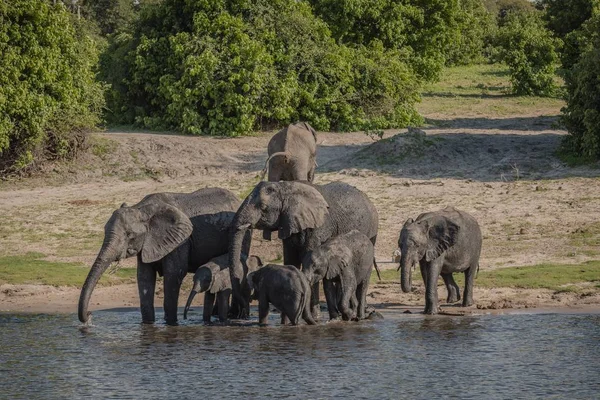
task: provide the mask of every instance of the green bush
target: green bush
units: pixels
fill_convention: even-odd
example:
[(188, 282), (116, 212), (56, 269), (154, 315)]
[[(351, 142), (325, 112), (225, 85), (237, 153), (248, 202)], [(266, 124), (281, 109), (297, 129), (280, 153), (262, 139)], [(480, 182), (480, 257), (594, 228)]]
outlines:
[(568, 151), (584, 157), (600, 158), (600, 16), (595, 16), (584, 24), (584, 28), (580, 37), (582, 44), (582, 54), (566, 76), (567, 96), (567, 105), (563, 110), (562, 120), (569, 132), (565, 144)]
[(446, 65), (451, 66), (472, 64), (484, 61), (487, 49), (494, 34), (496, 29), (496, 24), (495, 15), (489, 12), (484, 6), (482, 0), (464, 0), (460, 2), (461, 12), (457, 15), (456, 19), (459, 29), (456, 40), (451, 41), (448, 47), (446, 58)]
[(15, 0), (0, 3), (0, 103), (0, 170), (4, 173), (23, 169), (44, 158), (65, 158), (74, 155), (83, 143), (85, 130), (94, 126), (99, 120), (99, 114), (103, 105), (102, 87), (95, 79), (93, 69), (96, 64), (98, 52), (94, 43), (59, 1), (55, 6), (45, 0)]
[(512, 12), (505, 16), (502, 20), (496, 36), (496, 42), (499, 49), (499, 58), (509, 66), (513, 93), (521, 95), (532, 95), (549, 96), (555, 94), (556, 87), (554, 83), (554, 78), (558, 60), (557, 48), (561, 42), (552, 36), (551, 32), (545, 28), (539, 12)]
[(308, 120), (318, 129), (354, 130), (367, 127), (382, 128), (418, 123), (420, 119), (413, 106), (418, 99), (417, 79), (397, 51), (385, 49), (380, 43), (350, 47), (336, 44), (326, 24), (314, 16), (308, 3), (282, 0), (206, 0), (202, 1), (166, 0), (160, 4), (142, 9), (131, 31), (112, 36), (108, 50), (101, 60), (102, 78), (112, 86), (107, 96), (110, 122), (133, 123), (146, 127), (174, 129), (193, 134), (240, 135), (258, 128), (288, 123), (299, 119)]

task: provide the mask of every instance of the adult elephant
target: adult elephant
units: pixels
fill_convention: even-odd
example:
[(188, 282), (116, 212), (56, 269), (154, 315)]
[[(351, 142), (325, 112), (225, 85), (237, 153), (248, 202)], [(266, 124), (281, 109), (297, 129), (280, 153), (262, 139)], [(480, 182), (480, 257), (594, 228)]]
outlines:
[(424, 213), (418, 216), (416, 220), (409, 218), (402, 227), (398, 243), (401, 250), (400, 266), (401, 270), (401, 287), (404, 292), (410, 292), (412, 288), (411, 275), (412, 266), (419, 264), (426, 289), (425, 298), (425, 314), (438, 314), (438, 306), (437, 281), (441, 274), (448, 289), (448, 301), (457, 300), (459, 296), (459, 289), (452, 277), (452, 273), (459, 272), (465, 272), (465, 286), (463, 294), (463, 306), (469, 306), (473, 304), (473, 287), (475, 274), (479, 267), (479, 261), (482, 245), (482, 236), (480, 228), (474, 217), (463, 211), (451, 207), (447, 207), (439, 211)]
[[(78, 309), (79, 321), (86, 323), (89, 317), (88, 307), (91, 295), (98, 281), (111, 263), (126, 258), (137, 256), (137, 278), (142, 319), (145, 324), (155, 322), (154, 298), (156, 279), (156, 273), (164, 277), (164, 317), (168, 325), (177, 323), (177, 309), (180, 285), (187, 272), (194, 272), (201, 265), (215, 257), (227, 253), (229, 241), (229, 228), (241, 201), (230, 191), (218, 188), (206, 188), (190, 193), (158, 193), (149, 195), (133, 206), (122, 205), (119, 209), (115, 210), (105, 226), (104, 242), (81, 290)], [(247, 255), (251, 240), (247, 235), (243, 246)]]
[[(237, 212), (231, 227), (232, 233), (229, 250), (230, 269), (234, 299), (239, 303), (242, 313), (248, 310), (249, 299), (244, 296), (241, 289), (245, 283), (245, 278), (240, 260), (245, 235), (249, 229), (257, 228), (267, 231), (278, 231), (278, 236), (283, 242), (283, 250), (284, 264), (299, 267), (307, 252), (314, 250), (328, 239), (355, 229), (363, 233), (375, 244), (378, 230), (378, 214), (376, 208), (365, 194), (353, 186), (340, 182), (334, 182), (321, 186), (299, 181), (283, 182), (260, 182), (243, 202)], [(318, 305), (318, 283), (312, 288), (312, 300), (313, 314), (316, 314)]]
[(314, 174), (316, 166), (316, 132), (307, 122), (298, 122), (283, 129), (274, 135), (269, 142), (268, 147), (268, 153), (269, 157), (266, 162), (263, 172), (263, 178), (268, 169), (268, 180), (276, 182), (282, 180), (286, 181), (305, 180), (312, 182), (314, 178)]

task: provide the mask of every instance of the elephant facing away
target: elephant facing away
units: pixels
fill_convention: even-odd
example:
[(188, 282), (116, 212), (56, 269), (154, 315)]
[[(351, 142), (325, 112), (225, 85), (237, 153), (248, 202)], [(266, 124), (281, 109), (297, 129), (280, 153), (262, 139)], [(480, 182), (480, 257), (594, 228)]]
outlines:
[(259, 324), (264, 325), (268, 323), (269, 304), (273, 304), (281, 313), (281, 320), (282, 326), (288, 318), (292, 325), (297, 325), (301, 317), (308, 325), (315, 325), (316, 323), (312, 317), (310, 306), (311, 289), (309, 283), (302, 273), (296, 267), (287, 265), (281, 265), (269, 264), (247, 275), (248, 285), (251, 291), (251, 298), (259, 300)]
[[(231, 291), (231, 283), (228, 265), (229, 265), (228, 254), (224, 254), (220, 256), (212, 259), (207, 263), (201, 266), (196, 270), (193, 281), (193, 287), (188, 298), (184, 313), (184, 319), (187, 319), (187, 313), (196, 294), (204, 292), (203, 313), (203, 319), (204, 323), (210, 323), (213, 312), (214, 305), (216, 299), (219, 318), (220, 322), (225, 322), (228, 316)], [(241, 261), (244, 266), (245, 272), (254, 272), (262, 266), (262, 262), (260, 258), (256, 256), (245, 257), (244, 254)]]
[[(267, 231), (278, 231), (278, 237), (282, 239), (284, 264), (300, 268), (304, 256), (331, 238), (355, 229), (363, 233), (375, 244), (378, 230), (378, 214), (373, 204), (365, 194), (353, 186), (340, 182), (334, 182), (321, 186), (303, 182), (260, 182), (243, 202), (237, 212), (231, 227), (232, 238), (230, 242), (229, 258), (231, 265), (233, 297), (247, 310), (248, 299), (244, 299), (241, 289), (245, 278), (239, 261), (244, 237), (249, 229), (261, 229)], [(311, 289), (312, 296), (313, 316), (318, 312), (318, 284)]]
[(268, 156), (263, 173), (263, 178), (268, 170), (268, 181), (283, 181), (305, 180), (312, 182), (314, 179), (314, 174), (316, 166), (316, 132), (307, 122), (298, 122), (283, 129), (274, 135), (269, 142), (268, 147)]
[(441, 273), (448, 288), (449, 294), (449, 299), (459, 297), (458, 287), (452, 278), (452, 272), (465, 272), (465, 284), (462, 306), (469, 306), (473, 304), (473, 286), (475, 274), (479, 267), (479, 261), (482, 244), (482, 236), (480, 228), (476, 220), (470, 214), (452, 207), (447, 207), (439, 211), (424, 213), (418, 216), (416, 220), (409, 218), (405, 223), (401, 231), (398, 244), (401, 251), (400, 265), (401, 273), (401, 287), (404, 292), (409, 292), (412, 286), (411, 277), (411, 268), (418, 263), (426, 288), (426, 295), (425, 314), (434, 314), (438, 313), (437, 280)]
[[(323, 287), (327, 302), (330, 319), (338, 318), (338, 307), (344, 320), (348, 321), (355, 317), (360, 320), (365, 318), (366, 296), (371, 273), (373, 268), (374, 248), (369, 238), (357, 230), (353, 230), (347, 233), (332, 238), (313, 251), (307, 253), (302, 264), (302, 271), (312, 285), (323, 279)], [(338, 300), (338, 289), (334, 286), (338, 284), (342, 297)], [(350, 304), (353, 297), (358, 304)]]
[[(192, 193), (158, 193), (147, 196), (140, 202), (132, 206), (122, 205), (120, 209), (115, 210), (105, 226), (104, 242), (81, 290), (78, 309), (79, 321), (86, 323), (89, 318), (88, 305), (93, 291), (101, 276), (112, 263), (128, 257), (137, 256), (137, 279), (143, 323), (151, 323), (155, 322), (154, 297), (157, 273), (164, 277), (164, 318), (168, 324), (176, 324), (178, 298), (181, 283), (187, 272), (195, 272), (198, 267), (215, 257), (227, 253), (229, 241), (229, 228), (240, 202), (232, 192), (218, 188), (205, 188)], [(248, 254), (251, 237), (244, 237), (244, 253)]]

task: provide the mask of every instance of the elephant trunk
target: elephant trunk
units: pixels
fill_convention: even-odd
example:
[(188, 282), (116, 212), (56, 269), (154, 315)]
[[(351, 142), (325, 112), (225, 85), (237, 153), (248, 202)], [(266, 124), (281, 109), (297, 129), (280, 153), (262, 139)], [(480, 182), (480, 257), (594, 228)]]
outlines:
[(82, 288), (79, 300), (78, 311), (78, 319), (83, 323), (87, 323), (91, 314), (88, 310), (88, 307), (92, 292), (103, 274), (110, 265), (113, 262), (119, 259), (120, 253), (116, 247), (109, 242), (105, 242), (90, 271)]
[(187, 319), (187, 314), (190, 308), (192, 302), (196, 294), (201, 290), (200, 286), (200, 282), (196, 280), (188, 298), (184, 311), (184, 319)]
[(407, 255), (403, 251), (401, 258), (401, 263), (400, 261), (401, 269), (401, 287), (403, 292), (407, 293), (412, 290), (412, 271), (411, 264), (408, 259)]
[(236, 230), (235, 225), (232, 230), (232, 237), (230, 241), (229, 252), (229, 269), (231, 281), (233, 297), (233, 300), (237, 302), (240, 308), (240, 312), (244, 313), (242, 310), (248, 301), (244, 296), (242, 290), (242, 285), (244, 278), (244, 270), (240, 259), (241, 257), (242, 249), (244, 238), (248, 229), (248, 226), (243, 226)]

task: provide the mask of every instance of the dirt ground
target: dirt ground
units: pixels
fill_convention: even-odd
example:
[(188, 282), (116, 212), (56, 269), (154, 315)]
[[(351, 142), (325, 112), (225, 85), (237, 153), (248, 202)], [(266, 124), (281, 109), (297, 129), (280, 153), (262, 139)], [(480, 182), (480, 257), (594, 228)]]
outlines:
[[(565, 132), (553, 128), (554, 118), (538, 115), (505, 119), (467, 118), (439, 121), (436, 126), (419, 130), (386, 131), (383, 140), (375, 141), (363, 133), (319, 133), (318, 165), (315, 183), (322, 184), (340, 180), (353, 185), (367, 193), (380, 213), (380, 225), (376, 254), (382, 268), (396, 268), (391, 262), (402, 223), (409, 217), (451, 205), (473, 214), (481, 225), (484, 237), (481, 270), (552, 262), (575, 264), (598, 258), (600, 251), (600, 170), (594, 167), (568, 167), (554, 155)], [(243, 198), (255, 184), (266, 157), (266, 145), (273, 132), (242, 138), (188, 137), (162, 134), (114, 132), (94, 134), (91, 152), (71, 164), (49, 165), (39, 176), (18, 182), (5, 182), (0, 185), (0, 212), (5, 218), (0, 229), (0, 256), (36, 252), (45, 254), (49, 260), (73, 261), (91, 265), (102, 242), (103, 225), (110, 215), (122, 202), (135, 203), (147, 194), (162, 191), (189, 192), (206, 186), (218, 186), (230, 189)], [(555, 293), (549, 290), (483, 289), (476, 286), (474, 296), (477, 306), (472, 310), (536, 307), (600, 305), (600, 294)], [(79, 288), (58, 288), (36, 285), (1, 285), (0, 290), (0, 310), (75, 312)], [(130, 284), (97, 288), (92, 297), (92, 309), (137, 306), (137, 288)], [(397, 283), (371, 285), (369, 303), (377, 305), (422, 305), (424, 301), (422, 287), (412, 294), (402, 294)], [(264, 242), (256, 234), (252, 252), (267, 260), (282, 258), (280, 242)], [(445, 291), (440, 285), (440, 299), (445, 299)]]

